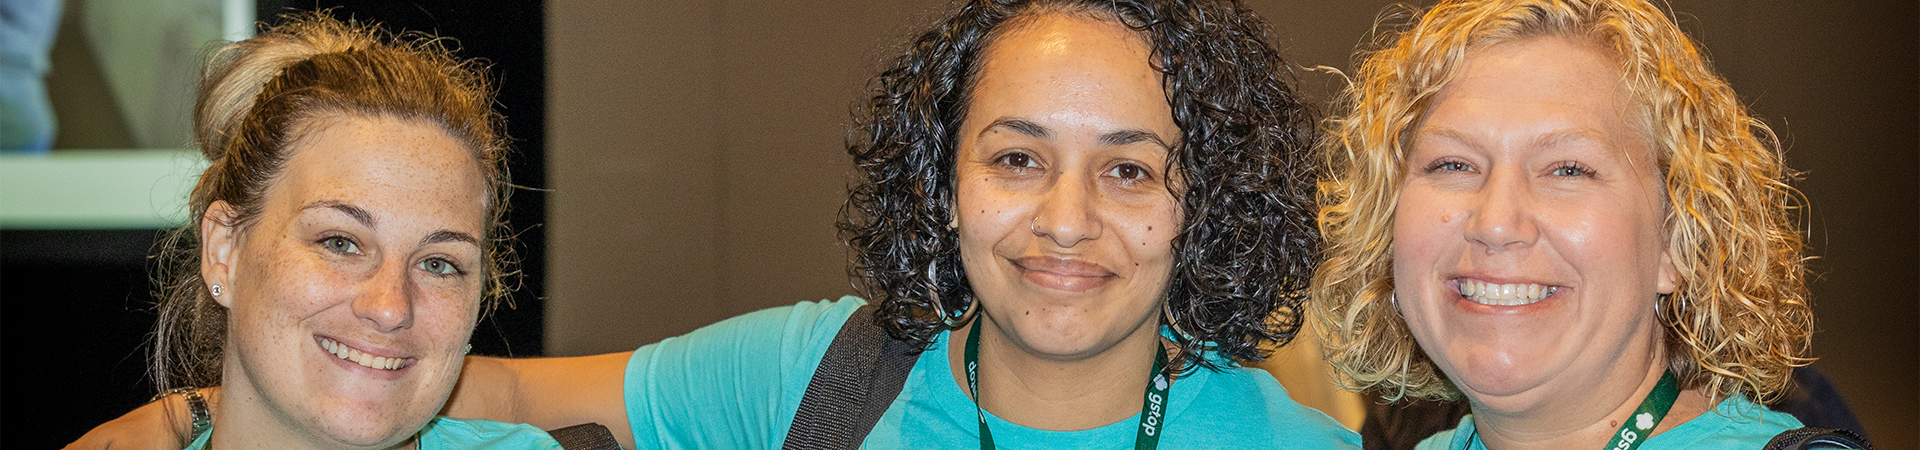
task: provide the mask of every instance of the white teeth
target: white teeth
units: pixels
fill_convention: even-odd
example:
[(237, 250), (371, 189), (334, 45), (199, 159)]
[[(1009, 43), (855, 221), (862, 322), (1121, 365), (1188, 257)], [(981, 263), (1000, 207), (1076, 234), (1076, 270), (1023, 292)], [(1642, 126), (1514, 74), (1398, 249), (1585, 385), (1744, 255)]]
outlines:
[(340, 359), (350, 361), (366, 367), (384, 370), (395, 370), (405, 365), (405, 359), (374, 356), (329, 339), (321, 338), (321, 345), (327, 351)]
[(1498, 306), (1512, 306), (1532, 304), (1551, 296), (1557, 291), (1559, 287), (1534, 284), (1495, 284), (1461, 278), (1458, 282), (1458, 291), (1461, 296), (1476, 303)]

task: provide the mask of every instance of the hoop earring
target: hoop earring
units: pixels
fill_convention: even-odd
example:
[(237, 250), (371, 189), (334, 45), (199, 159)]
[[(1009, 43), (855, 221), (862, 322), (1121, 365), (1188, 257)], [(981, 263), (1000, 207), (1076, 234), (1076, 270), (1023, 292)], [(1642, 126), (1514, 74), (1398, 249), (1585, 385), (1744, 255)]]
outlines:
[(1199, 340), (1194, 336), (1184, 331), (1179, 325), (1171, 308), (1171, 300), (1163, 304), (1163, 314), (1165, 314), (1168, 325), (1175, 335), (1181, 344), (1200, 344)]
[(217, 284), (212, 284), (209, 289), (212, 296), (217, 297), (223, 295), (223, 289), (221, 285)]
[(946, 311), (944, 305), (939, 296), (940, 285), (937, 281), (938, 271), (938, 263), (937, 258), (929, 267), (928, 278), (931, 287), (929, 294), (936, 308), (940, 310), (941, 318), (944, 325), (951, 329), (957, 328), (970, 322), (976, 313), (978, 304), (977, 300), (970, 299), (965, 309), (956, 315)]
[(1656, 315), (1656, 319), (1670, 325), (1682, 319), (1680, 315), (1686, 314), (1690, 308), (1685, 299), (1682, 299), (1673, 321), (1668, 321), (1663, 311), (1662, 304), (1669, 302), (1673, 298), (1673, 294), (1658, 294), (1654, 307)]
[(1397, 293), (1393, 292), (1390, 292), (1390, 302), (1392, 310), (1397, 314), (1395, 315), (1404, 319), (1404, 315), (1398, 305), (1397, 300)]

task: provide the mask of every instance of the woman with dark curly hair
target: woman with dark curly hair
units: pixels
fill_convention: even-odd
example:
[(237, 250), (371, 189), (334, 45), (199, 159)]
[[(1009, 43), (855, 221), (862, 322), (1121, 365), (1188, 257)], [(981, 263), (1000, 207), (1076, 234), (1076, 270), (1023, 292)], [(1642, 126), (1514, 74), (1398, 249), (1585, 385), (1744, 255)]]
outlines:
[(1794, 367), (1804, 365), (1812, 328), (1800, 234), (1787, 215), (1797, 197), (1774, 136), (1745, 107), (1665, 12), (1643, 0), (1455, 0), (1438, 3), (1388, 47), (1369, 56), (1351, 90), (1352, 107), (1324, 148), (1330, 177), (1320, 184), (1328, 258), (1314, 277), (1312, 313), (1324, 327), (1329, 359), (1351, 389), (1383, 391), (1388, 398), (1466, 399), (1473, 414), (1419, 444), (1423, 449), (1604, 448), (1757, 448), (1801, 422), (1755, 403), (1781, 393)]
[(852, 188), (840, 229), (858, 256), (854, 271), (871, 294), (873, 306), (858, 298), (806, 303), (743, 315), (630, 353), (572, 358), (517, 360), (474, 358), (448, 413), (549, 426), (591, 421), (609, 425), (622, 440), (641, 447), (772, 448), (811, 428), (794, 424), (832, 364), (821, 362), (843, 329), (872, 324), (911, 353), (896, 396), (851, 435), (870, 447), (1115, 447), (1138, 443), (1183, 448), (1266, 446), (1313, 448), (1353, 447), (1358, 438), (1319, 412), (1300, 406), (1265, 372), (1238, 367), (1294, 336), (1318, 241), (1310, 214), (1312, 119), (1282, 78), (1290, 69), (1265, 40), (1266, 25), (1234, 1), (982, 1), (967, 2), (921, 36), (876, 79), (848, 149), (863, 176)]
[[(1359, 438), (1324, 415), (1295, 403), (1266, 372), (1240, 367), (1295, 335), (1318, 240), (1310, 214), (1312, 120), (1283, 79), (1289, 68), (1265, 40), (1265, 23), (1235, 1), (969, 1), (921, 36), (877, 78), (849, 150), (864, 175), (852, 189), (840, 228), (859, 257), (854, 270), (874, 298), (811, 302), (750, 313), (623, 354), (528, 360), (472, 358), (446, 414), (549, 426), (596, 422), (612, 427), (621, 443), (640, 448), (909, 447), (978, 448), (1248, 447), (1353, 448)], [(854, 396), (850, 407), (819, 407), (816, 394), (865, 380), (880, 388)], [(866, 364), (846, 373), (835, 354), (857, 336), (871, 336)], [(863, 421), (844, 427), (818, 427), (820, 417)], [(811, 439), (825, 428), (842, 444)]]

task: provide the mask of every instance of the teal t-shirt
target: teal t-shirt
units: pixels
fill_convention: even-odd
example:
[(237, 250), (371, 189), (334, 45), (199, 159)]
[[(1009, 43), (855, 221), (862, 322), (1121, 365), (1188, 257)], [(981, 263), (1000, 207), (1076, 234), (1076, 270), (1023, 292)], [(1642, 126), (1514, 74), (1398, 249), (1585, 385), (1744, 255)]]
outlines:
[[(625, 402), (636, 443), (639, 449), (721, 448), (774, 449), (781, 447), (815, 369), (842, 325), (865, 301), (852, 296), (835, 301), (807, 302), (749, 313), (635, 350), (625, 373)], [(1359, 448), (1359, 437), (1324, 414), (1292, 401), (1281, 386), (1263, 370), (1239, 368), (1218, 372), (1202, 369), (1173, 382), (1161, 448), (1275, 448), (1328, 449)], [(954, 381), (947, 355), (948, 333), (942, 332), (911, 370), (901, 392), (865, 440), (864, 448), (979, 448), (975, 406)], [(988, 420), (999, 449), (1131, 448), (1135, 439), (1138, 414), (1113, 424), (1083, 431), (1046, 431), (1019, 426), (990, 415)]]
[[(1640, 450), (1691, 449), (1706, 449), (1749, 450), (1761, 448), (1776, 435), (1784, 431), (1803, 427), (1802, 423), (1789, 414), (1772, 411), (1741, 396), (1724, 399), (1712, 412), (1705, 413), (1674, 428), (1651, 437), (1641, 445)], [(1470, 415), (1463, 418), (1456, 429), (1440, 432), (1422, 441), (1415, 450), (1487, 450), (1474, 436), (1475, 426)]]
[[(418, 449), (423, 450), (562, 450), (560, 444), (544, 431), (527, 424), (512, 424), (482, 420), (455, 419), (444, 417), (435, 417), (420, 431)], [(197, 436), (184, 450), (206, 450), (211, 435), (210, 431)]]

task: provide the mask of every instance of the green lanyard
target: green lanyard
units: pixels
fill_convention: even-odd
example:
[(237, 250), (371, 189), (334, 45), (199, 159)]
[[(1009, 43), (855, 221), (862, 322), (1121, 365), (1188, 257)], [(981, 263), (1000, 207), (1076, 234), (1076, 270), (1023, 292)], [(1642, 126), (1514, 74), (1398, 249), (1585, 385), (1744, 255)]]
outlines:
[[(1166, 363), (1165, 351), (1156, 351), (1156, 356), (1151, 373), (1152, 377), (1146, 389), (1139, 427), (1136, 437), (1136, 449), (1155, 450), (1164, 427), (1170, 381), (1162, 371)], [(978, 361), (979, 329), (983, 324), (977, 320), (968, 335), (965, 351), (965, 370), (970, 394), (974, 397), (976, 408), (976, 415), (979, 420), (980, 449), (995, 449), (989, 427), (979, 406), (978, 393)]]
[(1679, 393), (1676, 380), (1670, 372), (1665, 372), (1655, 388), (1641, 403), (1631, 416), (1622, 425), (1604, 449), (1609, 450), (1635, 450), (1647, 440), (1655, 426), (1665, 417), (1676, 400)]
[[(1669, 371), (1663, 374), (1653, 391), (1648, 394), (1630, 417), (1621, 426), (1602, 450), (1635, 450), (1647, 440), (1655, 426), (1666, 416), (1679, 395), (1678, 382)], [(1478, 428), (1476, 427), (1473, 438), (1478, 441)]]

